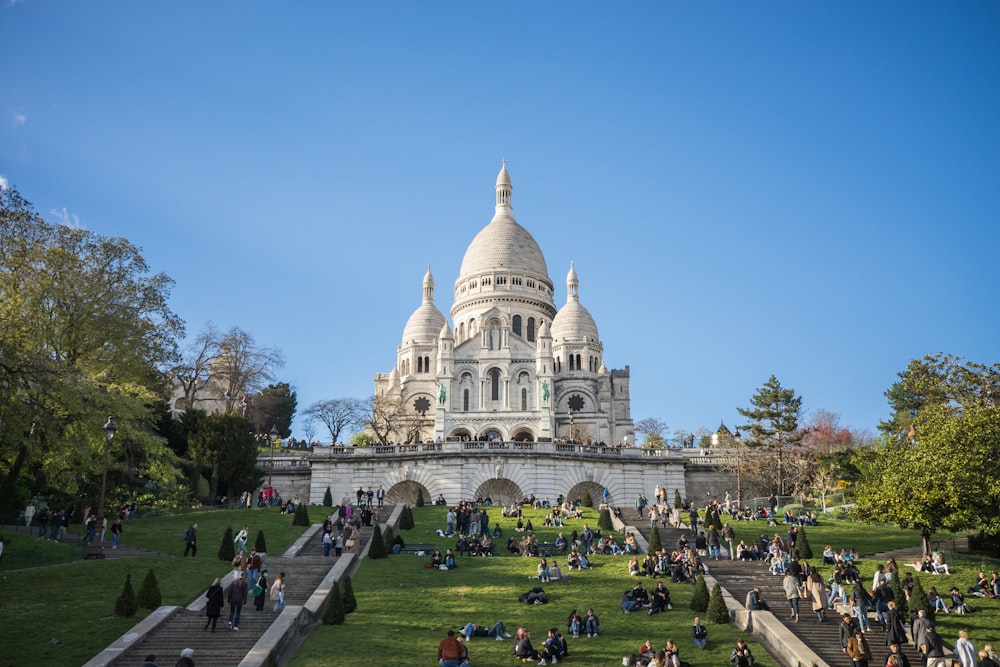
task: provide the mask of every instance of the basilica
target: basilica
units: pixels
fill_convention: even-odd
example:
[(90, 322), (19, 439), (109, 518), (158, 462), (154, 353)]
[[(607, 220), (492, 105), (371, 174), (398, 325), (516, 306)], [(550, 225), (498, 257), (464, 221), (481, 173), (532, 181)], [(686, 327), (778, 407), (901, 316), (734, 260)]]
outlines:
[(475, 236), (466, 250), (455, 285), (449, 322), (434, 303), (435, 281), (429, 266), (423, 280), (423, 299), (406, 323), (392, 370), (375, 376), (375, 419), (382, 415), (385, 437), (391, 442), (505, 441), (634, 444), (634, 427), (630, 412), (629, 369), (608, 371), (596, 323), (580, 299), (580, 280), (572, 262), (567, 273), (565, 302), (557, 309), (554, 288), (543, 253), (534, 238), (513, 216), (511, 178), (504, 163), (497, 178), (495, 212), (491, 221)]

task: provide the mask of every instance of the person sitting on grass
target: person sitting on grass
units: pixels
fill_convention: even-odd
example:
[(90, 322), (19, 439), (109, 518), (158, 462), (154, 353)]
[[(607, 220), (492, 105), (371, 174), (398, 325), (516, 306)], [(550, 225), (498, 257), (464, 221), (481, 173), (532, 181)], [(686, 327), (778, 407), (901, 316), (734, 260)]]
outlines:
[(599, 619), (592, 608), (588, 608), (583, 621), (584, 627), (584, 631), (586, 631), (589, 638), (595, 637), (599, 637)]
[(571, 633), (574, 638), (578, 638), (583, 627), (583, 620), (576, 609), (573, 609), (567, 618), (567, 626), (569, 633)]
[(650, 605), (647, 613), (650, 615), (664, 611), (667, 609), (672, 609), (672, 606), (669, 591), (665, 586), (663, 582), (659, 580), (655, 589), (653, 589), (650, 599)]
[(558, 633), (557, 628), (554, 627), (549, 629), (547, 638), (544, 643), (545, 649), (549, 656), (549, 660), (550, 664), (557, 664), (559, 660), (564, 659), (568, 656), (568, 648), (562, 636)]
[(466, 647), (455, 636), (454, 630), (448, 630), (447, 635), (439, 644), (438, 649), (438, 658), (440, 667), (461, 667), (468, 664), (468, 653)]

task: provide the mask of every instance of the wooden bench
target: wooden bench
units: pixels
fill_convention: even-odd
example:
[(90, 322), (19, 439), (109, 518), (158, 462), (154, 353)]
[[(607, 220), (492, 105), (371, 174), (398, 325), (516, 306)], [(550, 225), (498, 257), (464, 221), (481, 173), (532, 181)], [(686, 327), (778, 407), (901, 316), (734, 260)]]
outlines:
[(432, 555), (434, 550), (438, 548), (437, 545), (429, 543), (410, 543), (401, 548), (400, 553), (416, 554), (419, 552), (425, 552), (426, 555)]
[(565, 556), (567, 549), (557, 547), (555, 543), (545, 542), (540, 542), (537, 546), (539, 555), (543, 557), (551, 557), (556, 551), (560, 555)]

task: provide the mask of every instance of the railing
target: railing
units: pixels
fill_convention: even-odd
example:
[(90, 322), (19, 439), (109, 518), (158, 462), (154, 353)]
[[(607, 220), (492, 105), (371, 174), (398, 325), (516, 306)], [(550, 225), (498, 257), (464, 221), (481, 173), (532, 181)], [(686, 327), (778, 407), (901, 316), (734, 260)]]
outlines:
[[(383, 458), (406, 457), (418, 454), (434, 454), (477, 455), (488, 456), (500, 453), (514, 455), (548, 454), (616, 459), (650, 457), (669, 460), (679, 463), (690, 462), (692, 458), (686, 457), (679, 449), (628, 447), (558, 442), (524, 441), (494, 441), (452, 441), (428, 443), (380, 445), (362, 447), (338, 446), (315, 448), (311, 454), (292, 457), (275, 458), (275, 468), (309, 465), (309, 461), (349, 458)], [(720, 463), (721, 457), (704, 457), (706, 461), (698, 463)], [(300, 461), (280, 464), (279, 460)], [(267, 457), (261, 457), (259, 461), (264, 462)]]

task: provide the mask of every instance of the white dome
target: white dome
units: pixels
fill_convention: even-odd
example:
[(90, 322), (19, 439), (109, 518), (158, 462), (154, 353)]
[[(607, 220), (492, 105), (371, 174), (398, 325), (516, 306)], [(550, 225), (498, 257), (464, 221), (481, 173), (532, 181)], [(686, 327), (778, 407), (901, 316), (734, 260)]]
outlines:
[(433, 302), (434, 282), (429, 265), (423, 281), (423, 302), (412, 314), (405, 325), (402, 340), (403, 345), (418, 343), (430, 344), (435, 343), (442, 330), (447, 324), (446, 318), (436, 307)]
[(552, 322), (551, 335), (554, 341), (564, 340), (599, 343), (599, 336), (595, 321), (587, 309), (580, 304), (578, 295), (579, 279), (572, 262), (567, 277), (567, 302), (558, 312)]

